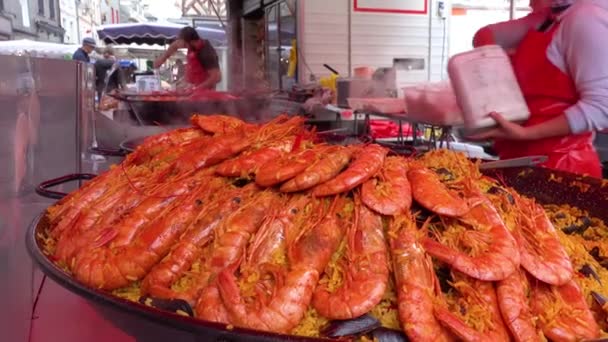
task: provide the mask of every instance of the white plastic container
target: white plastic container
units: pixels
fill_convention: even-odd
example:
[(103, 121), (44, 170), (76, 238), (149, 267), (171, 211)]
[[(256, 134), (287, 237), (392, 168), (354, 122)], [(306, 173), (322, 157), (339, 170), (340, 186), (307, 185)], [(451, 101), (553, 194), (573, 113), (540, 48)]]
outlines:
[(496, 122), (487, 115), (492, 112), (497, 112), (503, 115), (508, 121), (524, 121), (529, 118), (530, 113), (523, 96), (507, 54), (502, 48), (496, 45), (482, 47), (450, 57), (448, 65), (448, 73), (458, 102), (463, 112), (466, 130), (474, 130), (494, 126)]
[(144, 93), (157, 91), (161, 91), (161, 83), (159, 77), (154, 75), (137, 75), (136, 78), (137, 89), (139, 93)]
[(425, 83), (403, 88), (404, 95), (407, 108), (407, 118), (417, 122), (435, 125), (458, 126), (463, 124), (463, 116), (450, 82), (446, 81), (441, 82)]

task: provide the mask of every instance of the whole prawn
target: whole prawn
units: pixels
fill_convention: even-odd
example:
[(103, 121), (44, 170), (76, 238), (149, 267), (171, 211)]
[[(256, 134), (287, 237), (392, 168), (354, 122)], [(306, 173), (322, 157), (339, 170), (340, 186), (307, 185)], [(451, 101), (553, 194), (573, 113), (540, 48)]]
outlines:
[(215, 134), (227, 134), (236, 132), (255, 127), (254, 125), (248, 124), (236, 117), (225, 115), (204, 115), (196, 114), (190, 117), (190, 123), (208, 133)]
[(371, 144), (362, 148), (356, 155), (355, 159), (348, 168), (332, 179), (313, 188), (312, 192), (314, 196), (318, 197), (336, 195), (351, 190), (365, 182), (376, 174), (383, 165), (385, 157), (388, 152), (387, 149), (375, 144)]
[(543, 208), (532, 200), (524, 198), (520, 196), (515, 197), (516, 205), (521, 211), (516, 220), (518, 224), (513, 235), (516, 239), (520, 248), (522, 266), (531, 274), (536, 278), (546, 283), (559, 286), (568, 283), (572, 278), (574, 274), (573, 266), (567, 253), (560, 241), (556, 231), (553, 225), (547, 216)]
[(501, 313), (506, 324), (510, 329), (513, 339), (518, 342), (539, 341), (543, 340), (542, 332), (536, 324), (536, 320), (531, 311), (528, 295), (530, 288), (525, 271), (519, 269), (505, 279), (497, 283), (496, 289), (498, 302)]
[(389, 229), (390, 250), (392, 255), (393, 270), (397, 292), (399, 320), (404, 331), (412, 342), (437, 341), (454, 341), (453, 337), (439, 322), (434, 315), (434, 303), (441, 292), (433, 267), (432, 259), (427, 255), (418, 241), (418, 230), (414, 219), (405, 212), (392, 218)]
[[(251, 210), (242, 211), (252, 207), (249, 203), (261, 204), (262, 211), (266, 206), (264, 202), (250, 202), (251, 196), (258, 190), (253, 183), (241, 189), (233, 189), (222, 193), (211, 201), (207, 201), (205, 206), (197, 218), (174, 246), (169, 254), (158, 264), (154, 266), (142, 281), (141, 289), (144, 294), (150, 294), (155, 297), (173, 299), (178, 298), (186, 300), (193, 305), (199, 293), (190, 289), (184, 293), (179, 293), (171, 289), (171, 285), (191, 267), (195, 260), (201, 256), (203, 249), (215, 241), (214, 237), (221, 237), (224, 230), (222, 226), (228, 225), (232, 226), (235, 218), (240, 218), (243, 212), (250, 214), (257, 214)], [(202, 264), (199, 278), (208, 273), (206, 267)], [(259, 224), (254, 221), (252, 230)]]
[(346, 236), (347, 246), (345, 271), (342, 282), (338, 288), (331, 290), (328, 284), (319, 284), (314, 293), (312, 304), (319, 314), (330, 319), (350, 319), (358, 317), (368, 312), (381, 301), (388, 285), (388, 274), (389, 276), (386, 242), (384, 236), (384, 231), (381, 217), (362, 205), (357, 197), (355, 204), (355, 219), (353, 224), (348, 227)]
[(87, 285), (104, 290), (111, 290), (126, 286), (130, 283), (140, 279), (148, 273), (150, 269), (164, 257), (170, 250), (175, 241), (196, 217), (201, 210), (203, 203), (200, 198), (209, 190), (203, 186), (200, 186), (187, 196), (181, 198), (161, 216), (146, 225), (129, 244), (111, 248), (107, 246), (83, 249), (75, 256), (72, 269), (75, 278)]
[(255, 180), (257, 184), (263, 187), (269, 187), (281, 183), (294, 177), (302, 172), (319, 157), (318, 148), (314, 149), (306, 149), (302, 151), (294, 152), (284, 155), (281, 159), (270, 161), (262, 165), (257, 172)]
[(558, 286), (552, 286), (538, 282), (532, 283), (532, 310), (539, 318), (539, 323), (545, 336), (555, 342), (565, 342), (595, 339), (599, 337), (600, 333), (599, 327), (591, 311), (579, 286), (574, 280), (571, 280), (564, 285)]
[(288, 248), (288, 254), (289, 266), (280, 277), (279, 285), (275, 290), (267, 303), (257, 303), (259, 308), (252, 308), (246, 304), (241, 294), (233, 272), (226, 270), (218, 274), (218, 288), (233, 324), (244, 327), (283, 333), (287, 333), (297, 326), (302, 319), (312, 299), (312, 295), (320, 276), (340, 242), (343, 234), (340, 220), (335, 209), (331, 209), (323, 219), (307, 226)]
[(353, 153), (353, 149), (346, 147), (336, 146), (328, 149), (323, 156), (298, 175), (281, 185), (280, 191), (285, 192), (294, 192), (307, 190), (317, 185), (328, 181), (338, 175), (348, 164)]
[(407, 210), (411, 207), (412, 200), (411, 187), (407, 175), (407, 167), (405, 159), (400, 157), (388, 157), (385, 162), (378, 176), (369, 180), (362, 185), (361, 190), (361, 197), (363, 202), (371, 209), (383, 215), (392, 216)]
[[(469, 276), (480, 280), (491, 281), (497, 281), (505, 279), (519, 268), (520, 262), (519, 250), (514, 238), (506, 227), (500, 216), (489, 200), (477, 193), (475, 189), (470, 189), (470, 195), (476, 197), (476, 203), (459, 221), (469, 225), (472, 229), (464, 227), (464, 231), (455, 230), (455, 234), (450, 234), (450, 224), (458, 224), (458, 222), (443, 221), (449, 230), (443, 234), (443, 239), (452, 246), (447, 246), (430, 238), (423, 238), (422, 243), (426, 251), (434, 257), (455, 269)], [(471, 249), (470, 254), (458, 251), (456, 247)]]
[(237, 177), (242, 176), (247, 177), (252, 174), (256, 174), (257, 170), (260, 166), (277, 159), (285, 153), (290, 151), (293, 145), (294, 138), (289, 138), (272, 145), (264, 147), (258, 150), (246, 154), (242, 154), (233, 159), (225, 161), (217, 166), (216, 173), (219, 175), (227, 177)]
[[(286, 205), (273, 208), (269, 211), (269, 215), (265, 216), (262, 225), (254, 236), (253, 240), (247, 249), (247, 256), (241, 254), (241, 258), (226, 268), (226, 272), (233, 272), (240, 268), (240, 278), (248, 282), (249, 278), (260, 281), (253, 286), (259, 300), (266, 297), (264, 291), (273, 285), (264, 280), (266, 272), (277, 274), (276, 270), (282, 268), (287, 245), (295, 239), (301, 226), (311, 217), (310, 211), (312, 204), (310, 196), (294, 196)], [(202, 292), (197, 302), (195, 309), (198, 317), (211, 321), (223, 323), (230, 323), (231, 321), (225, 304), (221, 297), (217, 279), (209, 281), (210, 274), (207, 279), (198, 279), (196, 283), (208, 286)]]
[(471, 209), (465, 200), (459, 197), (442, 184), (437, 174), (429, 169), (420, 167), (413, 167), (408, 171), (407, 176), (411, 184), (413, 198), (425, 208), (440, 215), (448, 217), (459, 217), (464, 215)]
[(454, 282), (451, 286), (462, 296), (458, 302), (456, 310), (467, 312), (469, 311), (484, 312), (487, 317), (481, 321), (478, 316), (469, 321), (461, 318), (450, 311), (446, 305), (438, 304), (435, 305), (435, 317), (454, 334), (464, 341), (471, 342), (500, 341), (510, 341), (509, 333), (504, 324), (498, 304), (495, 289), (492, 283), (473, 279), (458, 273), (453, 274)]

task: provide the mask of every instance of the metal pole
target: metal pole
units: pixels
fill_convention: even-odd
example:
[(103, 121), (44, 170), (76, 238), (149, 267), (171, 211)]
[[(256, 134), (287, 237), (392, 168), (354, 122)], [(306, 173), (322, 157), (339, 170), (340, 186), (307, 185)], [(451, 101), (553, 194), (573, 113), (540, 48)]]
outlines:
[(515, 0), (510, 0), (510, 8), (509, 19), (512, 20), (515, 18), (516, 8)]
[(351, 12), (353, 5), (352, 1), (348, 1), (348, 6), (347, 10), (348, 16), (348, 66), (348, 77), (352, 77), (352, 19), (351, 15), (352, 16)]
[(216, 8), (216, 7), (213, 0), (209, 0), (209, 2), (218, 19), (219, 20), (221, 25), (224, 30), (226, 30), (226, 27), (221, 17), (221, 16)]

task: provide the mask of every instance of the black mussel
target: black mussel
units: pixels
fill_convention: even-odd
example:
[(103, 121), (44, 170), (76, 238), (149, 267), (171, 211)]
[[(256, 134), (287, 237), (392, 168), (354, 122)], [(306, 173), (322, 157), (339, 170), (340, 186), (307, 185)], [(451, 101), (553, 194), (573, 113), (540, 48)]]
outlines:
[(589, 253), (603, 268), (608, 269), (608, 258), (601, 256), (600, 253), (599, 247), (595, 246), (597, 247), (593, 247), (589, 252)]
[(434, 168), (433, 171), (440, 176), (441, 179), (445, 181), (451, 181), (455, 180), (455, 178), (452, 172), (449, 170), (445, 168)]
[(601, 306), (605, 306), (608, 301), (608, 298), (594, 291), (591, 291), (591, 294), (595, 301)]
[(563, 219), (566, 218), (566, 214), (562, 212), (558, 212), (555, 216), (555, 218), (559, 219)]
[(371, 315), (367, 314), (360, 317), (353, 319), (349, 320), (331, 321), (328, 325), (322, 332), (325, 336), (333, 338), (355, 335), (363, 334), (371, 331), (381, 326), (381, 323)]
[(596, 280), (601, 284), (601, 280), (599, 276), (596, 272), (590, 265), (586, 264), (584, 266), (583, 265), (579, 271), (579, 272), (587, 277), (594, 276), (592, 277)]
[(430, 223), (435, 223), (440, 222), (440, 220), (439, 216), (435, 214), (431, 211), (421, 206), (414, 202), (413, 204), (412, 202), (411, 212), (416, 213), (416, 217), (415, 218), (417, 222), (421, 224), (425, 222), (430, 218), (431, 219)]
[(510, 204), (513, 205), (515, 204), (515, 200), (513, 196), (509, 192), (504, 189), (500, 187), (494, 186), (493, 186), (486, 192), (493, 195), (503, 195), (507, 196), (507, 198)]
[(179, 299), (163, 299), (155, 298), (148, 296), (143, 296), (138, 300), (142, 304), (152, 306), (159, 309), (176, 313), (179, 311), (187, 314), (191, 317), (195, 317), (193, 311), (190, 305), (185, 300)]
[(453, 288), (450, 283), (451, 282), (453, 281), (450, 269), (447, 267), (438, 267), (435, 272), (440, 285), (441, 290), (444, 294), (448, 292)]
[(372, 332), (372, 336), (376, 341), (381, 342), (408, 342), (409, 340), (405, 334), (401, 331), (382, 327), (377, 329)]
[(592, 223), (590, 219), (586, 216), (581, 218), (581, 223), (577, 225), (578, 224), (574, 224), (564, 228), (563, 230), (566, 234), (570, 235), (575, 234), (582, 234), (590, 227)]
[(231, 183), (236, 187), (237, 187), (241, 188), (245, 186), (251, 182), (251, 179), (243, 178), (238, 178)]

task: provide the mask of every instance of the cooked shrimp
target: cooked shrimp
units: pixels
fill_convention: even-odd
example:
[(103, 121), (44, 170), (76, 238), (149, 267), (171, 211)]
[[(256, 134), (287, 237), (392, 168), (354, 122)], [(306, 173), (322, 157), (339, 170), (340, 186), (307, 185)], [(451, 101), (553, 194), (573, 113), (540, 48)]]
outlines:
[(240, 119), (232, 116), (224, 115), (203, 115), (195, 114), (190, 118), (190, 122), (194, 125), (206, 132), (214, 134), (227, 134), (242, 130), (248, 127), (253, 125), (246, 123)]
[(483, 317), (472, 317), (471, 320), (462, 319), (457, 315), (451, 312), (448, 307), (438, 304), (435, 307), (435, 315), (437, 319), (457, 336), (461, 339), (468, 342), (503, 341), (510, 341), (509, 333), (504, 324), (498, 304), (494, 285), (490, 282), (476, 280), (463, 275), (454, 274), (453, 277), (455, 281), (452, 286), (457, 291), (461, 297), (455, 309), (463, 312), (473, 311)]
[(242, 154), (233, 159), (225, 161), (216, 167), (216, 174), (227, 177), (237, 177), (241, 176), (248, 177), (249, 175), (257, 173), (257, 169), (262, 165), (275, 160), (280, 157), (285, 153), (290, 151), (293, 145), (294, 137), (273, 145), (264, 147), (258, 150), (246, 154)]
[(283, 192), (294, 192), (306, 190), (324, 182), (328, 181), (338, 175), (348, 164), (354, 150), (351, 148), (336, 146), (326, 151), (323, 157), (311, 165), (304, 171), (282, 185), (280, 189)]
[(464, 215), (471, 209), (466, 201), (459, 197), (445, 186), (441, 182), (437, 174), (429, 169), (417, 167), (408, 170), (407, 176), (411, 185), (413, 198), (425, 208), (440, 215), (448, 217), (459, 217)]
[(262, 187), (270, 187), (290, 179), (301, 173), (319, 157), (318, 149), (308, 149), (303, 151), (287, 154), (277, 160), (270, 161), (260, 167), (256, 175), (255, 182)]
[(313, 195), (318, 197), (335, 195), (349, 191), (360, 185), (375, 175), (383, 165), (386, 154), (389, 153), (387, 149), (375, 144), (371, 144), (362, 148), (357, 154), (355, 159), (347, 169), (332, 179), (313, 188)]
[(181, 198), (171, 210), (146, 226), (129, 245), (112, 248), (105, 246), (98, 248), (89, 248), (81, 250), (74, 259), (72, 270), (75, 278), (89, 286), (106, 290), (111, 290), (126, 286), (132, 282), (141, 279), (159, 261), (167, 254), (177, 238), (189, 225), (195, 218), (202, 208), (202, 202), (199, 198), (201, 194), (207, 191), (204, 187), (200, 187), (187, 197)]
[(532, 283), (532, 311), (540, 318), (539, 323), (545, 336), (551, 340), (557, 342), (567, 342), (599, 338), (600, 334), (600, 330), (579, 286), (574, 280), (571, 280), (563, 286), (552, 286), (538, 282)]
[(321, 221), (309, 223), (306, 228), (301, 231), (299, 236), (289, 246), (288, 252), (289, 268), (278, 275), (279, 279), (271, 297), (267, 303), (261, 302), (259, 298), (256, 303), (257, 308), (247, 305), (242, 296), (233, 271), (225, 270), (218, 275), (218, 287), (221, 295), (233, 324), (244, 327), (283, 333), (287, 333), (297, 326), (302, 319), (312, 299), (312, 295), (320, 276), (340, 242), (343, 232), (339, 218), (334, 210), (330, 211)]
[(557, 232), (542, 207), (530, 199), (515, 195), (516, 206), (521, 210), (516, 220), (518, 224), (513, 234), (517, 241), (520, 249), (522, 266), (532, 275), (536, 278), (546, 283), (553, 285), (563, 285), (567, 283), (572, 279), (574, 272), (572, 264), (566, 250), (560, 242)]
[[(448, 229), (441, 238), (446, 245), (429, 238), (423, 238), (422, 243), (426, 251), (434, 257), (443, 262), (448, 264), (454, 269), (476, 279), (488, 281), (497, 281), (505, 279), (519, 268), (520, 262), (520, 256), (517, 244), (496, 210), (487, 199), (477, 193), (475, 201), (479, 204), (474, 205), (459, 221), (471, 226), (472, 230), (462, 226), (458, 226), (458, 222), (445, 221)], [(465, 248), (471, 250), (470, 255), (454, 248)], [(457, 226), (450, 228), (452, 224)]]
[(433, 314), (435, 298), (440, 295), (440, 288), (435, 275), (431, 258), (424, 251), (418, 240), (418, 231), (414, 219), (406, 213), (394, 216), (389, 226), (390, 250), (392, 255), (393, 271), (397, 293), (399, 318), (402, 328), (410, 340), (414, 342), (435, 341), (453, 341), (454, 339), (448, 330), (443, 327)]
[(355, 219), (353, 224), (347, 228), (347, 246), (345, 272), (342, 282), (338, 288), (332, 290), (328, 284), (319, 284), (314, 293), (312, 304), (319, 314), (330, 319), (350, 319), (358, 317), (368, 312), (381, 301), (388, 284), (388, 268), (387, 251), (382, 220), (380, 216), (374, 213), (357, 200), (355, 207)]
[[(200, 285), (188, 290), (187, 293), (181, 293), (171, 290), (171, 285), (190, 268), (195, 260), (200, 257), (204, 248), (213, 242), (213, 247), (219, 246), (213, 252), (223, 256), (222, 251), (229, 249), (233, 255), (225, 255), (229, 260), (224, 262), (228, 265), (234, 259), (238, 259), (239, 245), (247, 242), (249, 233), (257, 229), (270, 203), (264, 198), (273, 199), (266, 194), (258, 200), (249, 201), (251, 196), (256, 189), (255, 185), (251, 184), (243, 188), (225, 192), (212, 201), (207, 203), (197, 219), (175, 245), (169, 255), (151, 269), (142, 282), (141, 289), (144, 294), (148, 293), (159, 298), (178, 298), (186, 300), (193, 304), (200, 292), (201, 288), (205, 286), (210, 273), (208, 264), (204, 263), (200, 267), (199, 273)], [(230, 242), (237, 244), (234, 250), (230, 249)], [(238, 234), (243, 234), (244, 241), (239, 238)], [(217, 260), (210, 259), (207, 263), (212, 263)]]
[(496, 287), (498, 303), (504, 320), (509, 329), (514, 340), (518, 342), (539, 341), (543, 341), (543, 336), (541, 331), (537, 325), (536, 320), (531, 311), (528, 295), (530, 287), (524, 270), (519, 269), (505, 279), (497, 283)]
[(403, 158), (399, 157), (387, 157), (380, 172), (379, 177), (370, 179), (362, 185), (361, 192), (361, 196), (363, 203), (373, 210), (383, 215), (391, 216), (402, 212), (410, 208), (412, 201), (411, 187), (407, 175), (407, 167)]

